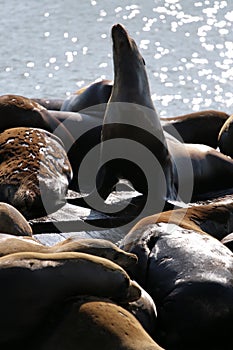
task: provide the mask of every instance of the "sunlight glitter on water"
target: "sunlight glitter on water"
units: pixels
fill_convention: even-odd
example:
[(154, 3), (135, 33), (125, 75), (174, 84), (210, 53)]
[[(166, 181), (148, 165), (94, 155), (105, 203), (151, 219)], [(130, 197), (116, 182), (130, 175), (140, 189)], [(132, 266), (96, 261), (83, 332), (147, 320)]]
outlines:
[[(233, 56), (232, 28), (233, 18), (233, 1), (215, 1), (201, 0), (190, 2), (183, 0), (150, 0), (143, 2), (127, 0), (122, 6), (117, 0), (107, 1), (108, 0), (83, 2), (78, 4), (70, 0), (65, 3), (59, 0), (55, 3), (49, 2), (28, 6), (28, 1), (23, 0), (19, 3), (13, 0), (2, 7), (2, 54), (0, 58), (0, 87), (2, 92), (18, 93), (28, 96), (41, 95), (37, 97), (62, 97), (77, 89), (77, 83), (82, 86), (102, 77), (113, 79), (112, 48), (110, 31), (113, 24), (120, 22), (125, 26), (136, 41), (145, 60), (153, 97), (158, 112), (163, 115), (183, 114), (197, 109), (210, 108), (224, 110), (230, 113), (232, 108), (232, 86), (233, 74), (232, 70)], [(28, 16), (29, 11), (32, 25), (22, 20), (22, 16)], [(7, 14), (10, 6), (11, 19)], [(27, 66), (31, 61), (35, 66)]]

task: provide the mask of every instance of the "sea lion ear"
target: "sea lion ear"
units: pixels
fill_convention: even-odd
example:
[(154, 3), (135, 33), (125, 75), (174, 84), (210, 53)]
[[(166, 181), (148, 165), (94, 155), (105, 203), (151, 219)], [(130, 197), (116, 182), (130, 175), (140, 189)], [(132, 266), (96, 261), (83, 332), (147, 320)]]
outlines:
[(142, 56), (142, 60), (145, 67), (146, 65), (144, 58)]

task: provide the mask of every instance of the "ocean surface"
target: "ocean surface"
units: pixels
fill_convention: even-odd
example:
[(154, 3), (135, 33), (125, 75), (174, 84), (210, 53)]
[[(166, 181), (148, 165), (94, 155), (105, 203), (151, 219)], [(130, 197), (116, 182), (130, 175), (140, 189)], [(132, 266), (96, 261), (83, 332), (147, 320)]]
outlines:
[(233, 114), (233, 1), (196, 0), (192, 1), (182, 0), (124, 0), (120, 1), (112, 0), (59, 0), (55, 1), (47, 0), (12, 0), (6, 1), (0, 0), (1, 10), (0, 30), (1, 34), (0, 79), (0, 94), (17, 94), (29, 97), (55, 97), (64, 98), (81, 87), (101, 78), (113, 79), (111, 31), (112, 24), (122, 23), (136, 41), (145, 60), (151, 88), (151, 94), (157, 110), (161, 116), (172, 116), (205, 109), (218, 109)]

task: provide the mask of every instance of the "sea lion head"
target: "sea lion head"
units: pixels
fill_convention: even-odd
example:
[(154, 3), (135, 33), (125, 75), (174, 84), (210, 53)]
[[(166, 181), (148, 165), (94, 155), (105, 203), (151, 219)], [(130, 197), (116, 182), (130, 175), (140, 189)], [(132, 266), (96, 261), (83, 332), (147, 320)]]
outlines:
[[(127, 71), (135, 69), (135, 63), (139, 69), (145, 65), (144, 59), (140, 53), (136, 44), (133, 38), (131, 38), (125, 28), (121, 24), (117, 24), (112, 27), (113, 52), (114, 65), (119, 66)], [(126, 64), (126, 60), (130, 63), (132, 64)], [(115, 72), (116, 74), (116, 69)]]
[[(140, 53), (134, 39), (130, 37), (125, 28), (121, 24), (115, 24), (112, 28), (113, 53), (114, 71), (114, 86), (110, 102), (128, 102), (137, 103), (150, 108), (154, 109), (154, 107), (150, 97), (150, 91), (147, 74), (146, 72), (144, 59)], [(139, 90), (141, 94), (138, 93)]]

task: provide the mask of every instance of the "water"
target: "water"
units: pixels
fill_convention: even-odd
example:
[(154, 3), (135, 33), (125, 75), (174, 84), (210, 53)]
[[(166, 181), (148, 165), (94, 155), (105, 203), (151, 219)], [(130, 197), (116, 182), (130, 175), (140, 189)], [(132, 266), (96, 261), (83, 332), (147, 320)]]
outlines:
[(151, 93), (156, 107), (161, 116), (171, 116), (204, 109), (215, 109), (233, 113), (233, 39), (232, 35), (233, 19), (233, 1), (175, 0), (121, 0), (92, 0), (88, 1), (60, 0), (55, 1), (36, 0), (6, 1), (0, 0), (1, 8), (1, 17), (0, 94), (12, 93), (32, 97), (65, 97), (84, 85), (101, 78), (113, 79), (112, 55), (110, 31), (112, 25), (119, 22), (124, 24), (139, 46), (141, 52), (145, 59), (151, 88)]

